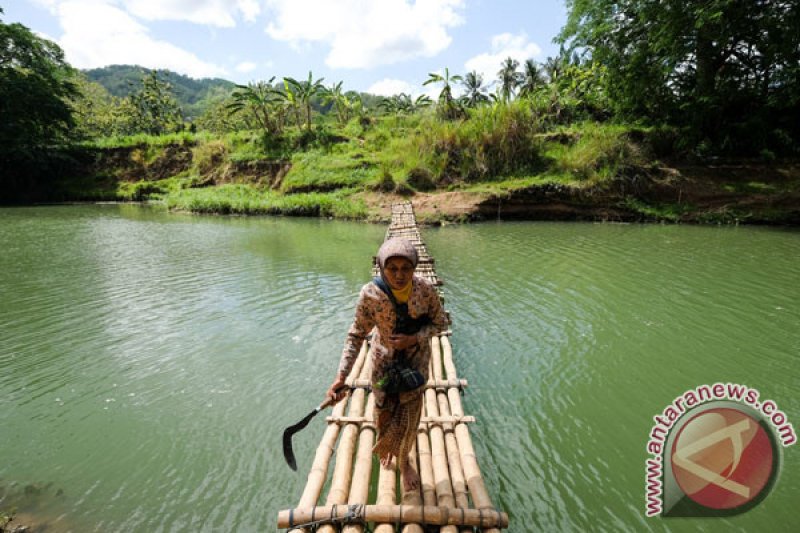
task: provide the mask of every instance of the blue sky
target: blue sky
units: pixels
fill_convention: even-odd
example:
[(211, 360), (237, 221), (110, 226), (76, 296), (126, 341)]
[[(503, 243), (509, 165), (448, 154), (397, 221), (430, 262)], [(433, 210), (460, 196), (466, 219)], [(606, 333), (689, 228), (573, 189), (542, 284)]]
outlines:
[(62, 46), (70, 63), (79, 68), (91, 68), (114, 64), (137, 64), (150, 68), (166, 68), (194, 77), (220, 77), (241, 83), (285, 76), (306, 78), (310, 69), (316, 78), (324, 77), (326, 85), (342, 80), (346, 89), (389, 95), (403, 91), (418, 94), (429, 91), (421, 85), (429, 72), (441, 72), (447, 66), (452, 74), (478, 70), (487, 83), (495, 78), (501, 61), (510, 55), (521, 63), (529, 57), (541, 62), (559, 52), (552, 40), (567, 19), (564, 0), (519, 1), (491, 0), (19, 0), (0, 2), (5, 23), (19, 22)]

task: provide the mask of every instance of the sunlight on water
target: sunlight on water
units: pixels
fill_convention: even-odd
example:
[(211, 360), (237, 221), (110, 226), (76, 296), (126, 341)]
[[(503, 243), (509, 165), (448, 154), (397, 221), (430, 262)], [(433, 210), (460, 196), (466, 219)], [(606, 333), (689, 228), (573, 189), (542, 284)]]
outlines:
[[(0, 509), (16, 506), (23, 515), (53, 531), (273, 531), (277, 511), (297, 503), (323, 424), (317, 420), (294, 441), (300, 474), (285, 467), (280, 444), (281, 431), (315, 406), (332, 378), (360, 285), (369, 279), (370, 259), (384, 236), (385, 226), (315, 220), (182, 216), (134, 206), (89, 206), (0, 209), (0, 425)], [(800, 493), (800, 458), (788, 448), (779, 484), (764, 503), (747, 514), (725, 522), (643, 519), (645, 444), (653, 419), (674, 397), (698, 384), (729, 381), (748, 384), (774, 399), (796, 425), (800, 419), (798, 352), (800, 348), (800, 232), (782, 229), (530, 223), (496, 223), (423, 230), (423, 234), (445, 282), (446, 305), (454, 319), (454, 348), (459, 372), (470, 381), (464, 407), (479, 420), (471, 429), (489, 493), (511, 516), (513, 530), (782, 530), (795, 523), (793, 505)]]

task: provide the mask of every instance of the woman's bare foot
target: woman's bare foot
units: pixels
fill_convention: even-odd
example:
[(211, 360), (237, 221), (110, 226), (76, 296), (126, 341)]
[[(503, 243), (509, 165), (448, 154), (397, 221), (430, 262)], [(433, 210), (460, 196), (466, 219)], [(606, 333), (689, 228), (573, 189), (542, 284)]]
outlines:
[(405, 491), (413, 491), (419, 488), (420, 480), (419, 476), (417, 472), (410, 464), (406, 463), (404, 466), (402, 474), (403, 484)]
[(394, 459), (394, 455), (390, 452), (384, 456), (380, 457), (380, 464), (385, 468), (389, 468), (393, 466), (392, 463)]

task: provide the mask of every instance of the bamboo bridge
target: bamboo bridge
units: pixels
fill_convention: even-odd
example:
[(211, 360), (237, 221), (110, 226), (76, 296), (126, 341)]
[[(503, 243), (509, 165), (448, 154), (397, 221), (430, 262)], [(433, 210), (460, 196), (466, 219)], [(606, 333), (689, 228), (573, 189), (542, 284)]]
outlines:
[[(390, 469), (377, 466), (378, 475), (375, 481), (372, 450), (376, 437), (374, 417), (374, 398), (369, 389), (371, 362), (366, 341), (346, 381), (353, 392), (333, 408), (310, 470), (305, 488), (296, 507), (278, 512), (278, 527), (295, 532), (332, 532), (419, 533), (425, 532), (460, 533), (479, 531), (497, 533), (508, 526), (508, 516), (493, 505), (480, 472), (468, 427), (476, 418), (464, 414), (461, 396), (468, 383), (457, 375), (449, 332), (431, 339), (432, 349), (430, 378), (425, 387), (423, 409), (416, 446), (411, 455), (411, 463), (420, 474), (420, 489), (406, 492), (399, 491), (395, 459)], [(416, 246), (420, 259), (415, 273), (438, 288), (443, 284), (436, 274), (434, 262), (422, 240), (410, 202), (392, 205), (392, 219), (385, 238), (404, 237)], [(329, 463), (335, 453), (335, 465), (323, 505), (319, 505), (328, 473)], [(373, 257), (373, 275), (378, 275), (377, 265)], [(378, 489), (369, 490), (376, 480)], [(370, 502), (370, 493), (377, 496)]]

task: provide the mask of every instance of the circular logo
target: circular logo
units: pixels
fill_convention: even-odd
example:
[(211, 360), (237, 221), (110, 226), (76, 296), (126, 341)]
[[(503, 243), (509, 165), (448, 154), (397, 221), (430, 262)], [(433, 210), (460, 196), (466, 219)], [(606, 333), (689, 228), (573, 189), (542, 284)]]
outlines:
[(771, 437), (758, 421), (740, 410), (720, 407), (706, 410), (690, 419), (680, 430), (672, 446), (671, 462), (675, 479), (683, 492), (696, 503), (711, 509), (727, 510), (742, 506), (754, 500), (765, 488), (773, 473), (775, 462)]

